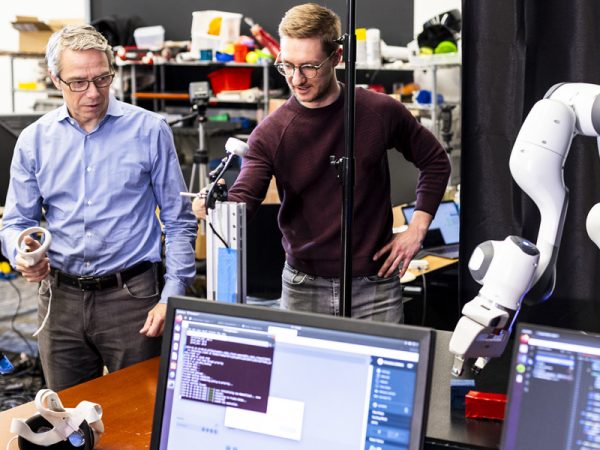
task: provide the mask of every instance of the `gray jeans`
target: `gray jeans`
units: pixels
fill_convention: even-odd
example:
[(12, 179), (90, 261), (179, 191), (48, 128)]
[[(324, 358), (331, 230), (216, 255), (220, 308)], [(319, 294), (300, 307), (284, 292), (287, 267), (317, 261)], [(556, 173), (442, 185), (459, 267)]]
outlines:
[[(351, 316), (354, 318), (393, 323), (403, 323), (402, 289), (397, 271), (390, 278), (381, 278), (376, 275), (352, 278), (352, 301)], [(312, 312), (339, 316), (340, 278), (326, 278), (305, 274), (291, 267), (286, 262), (282, 274), (282, 290), (281, 307), (285, 309)]]
[(38, 325), (46, 315), (50, 293), (48, 286), (50, 284), (52, 292), (48, 321), (38, 337), (38, 342), (41, 362), (48, 387), (54, 390), (61, 390), (102, 375), (104, 365), (112, 372), (160, 354), (161, 338), (150, 338), (138, 333), (146, 319), (148, 311), (154, 307), (160, 298), (159, 288), (155, 269), (153, 268), (127, 281), (123, 286), (97, 291), (82, 291), (77, 288), (64, 285), (56, 286), (55, 278), (50, 276), (40, 284), (38, 300)]

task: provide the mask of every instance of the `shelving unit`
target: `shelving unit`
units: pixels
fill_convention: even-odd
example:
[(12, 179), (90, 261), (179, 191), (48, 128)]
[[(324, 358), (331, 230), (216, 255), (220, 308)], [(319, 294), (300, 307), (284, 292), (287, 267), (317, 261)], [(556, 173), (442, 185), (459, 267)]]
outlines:
[[(187, 67), (210, 68), (216, 70), (220, 68), (257, 68), (262, 69), (262, 98), (258, 103), (261, 104), (265, 115), (268, 113), (269, 99), (269, 79), (270, 75), (269, 71), (271, 64), (267, 63), (261, 64), (254, 64), (229, 62), (225, 63), (201, 61), (194, 61), (192, 62), (169, 62), (153, 65), (153, 72), (159, 83), (155, 87), (155, 91), (156, 95), (153, 99), (155, 109), (164, 109), (166, 100), (173, 99), (161, 94), (165, 94), (166, 69), (172, 67)], [(124, 99), (127, 95), (124, 85), (124, 72), (127, 68), (130, 71), (131, 83), (129, 94), (132, 104), (136, 105), (139, 98), (136, 77), (137, 68), (141, 66), (149, 66), (146, 64), (130, 63), (118, 64), (119, 77), (121, 81), (119, 92), (120, 99)], [(223, 101), (215, 97), (211, 97), (210, 104), (221, 103), (233, 103), (230, 101)], [(255, 102), (251, 102), (237, 101), (234, 103), (245, 104), (258, 104)], [(175, 93), (181, 96), (176, 99), (185, 99), (184, 93)], [(145, 95), (146, 99), (151, 95)]]
[[(438, 103), (438, 70), (442, 68), (461, 67), (460, 54), (444, 54), (442, 55), (436, 55), (417, 57), (411, 61), (400, 65), (395, 63), (378, 66), (360, 66), (356, 68), (357, 72), (409, 72), (413, 73), (417, 70), (428, 70), (431, 74), (432, 90), (431, 88), (432, 100), (432, 104), (403, 103), (407, 108), (415, 110), (430, 111), (434, 135), (439, 138), (439, 133), (438, 118), (440, 105)], [(337, 70), (344, 70), (344, 64), (341, 64), (336, 67)], [(459, 102), (446, 102), (446, 104), (458, 104)]]
[(416, 57), (410, 63), (406, 65), (407, 70), (427, 70), (431, 71), (431, 75), (432, 87), (431, 92), (432, 98), (432, 102), (430, 107), (433, 130), (435, 135), (439, 137), (438, 118), (438, 89), (437, 85), (438, 75), (438, 70), (441, 68), (461, 67), (461, 60), (460, 54), (443, 54), (439, 55), (435, 55)]
[(45, 58), (45, 54), (41, 53), (30, 53), (18, 52), (0, 51), (0, 56), (7, 56), (9, 61), (9, 80), (11, 100), (11, 110), (13, 113), (17, 111), (16, 104), (16, 100), (17, 94), (23, 93), (24, 94), (58, 94), (57, 89), (21, 89), (16, 86), (15, 73), (15, 60), (42, 60)]

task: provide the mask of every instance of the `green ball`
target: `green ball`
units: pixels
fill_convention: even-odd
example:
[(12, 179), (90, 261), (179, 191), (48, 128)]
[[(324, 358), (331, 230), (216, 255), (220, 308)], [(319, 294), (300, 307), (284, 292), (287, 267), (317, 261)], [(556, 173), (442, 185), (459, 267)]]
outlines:
[(454, 42), (450, 41), (441, 41), (436, 47), (434, 51), (435, 54), (450, 53), (456, 53), (458, 50), (457, 46)]

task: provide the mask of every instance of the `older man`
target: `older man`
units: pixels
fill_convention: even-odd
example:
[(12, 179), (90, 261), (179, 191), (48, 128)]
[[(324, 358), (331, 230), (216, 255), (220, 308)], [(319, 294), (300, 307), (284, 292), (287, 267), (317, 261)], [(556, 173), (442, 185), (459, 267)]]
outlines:
[[(167, 297), (182, 293), (195, 276), (193, 245), (197, 226), (188, 201), (178, 195), (185, 187), (169, 127), (159, 115), (116, 100), (109, 91), (114, 76), (112, 51), (105, 38), (90, 26), (69, 26), (53, 34), (49, 41), (46, 54), (50, 75), (55, 86), (63, 95), (64, 105), (46, 114), (22, 132), (15, 149), (1, 235), (3, 252), (28, 281), (40, 282), (38, 307), (39, 321), (47, 320), (38, 338), (41, 359), (48, 387), (59, 390), (101, 375), (104, 366), (113, 371), (159, 354)], [(17, 237), (21, 231), (40, 222), (43, 215), (53, 238), (47, 255), (31, 267), (16, 251)], [(161, 227), (155, 212), (158, 205), (164, 230), (166, 253), (166, 273), (163, 281)], [(29, 249), (38, 248), (39, 242), (27, 237)]]

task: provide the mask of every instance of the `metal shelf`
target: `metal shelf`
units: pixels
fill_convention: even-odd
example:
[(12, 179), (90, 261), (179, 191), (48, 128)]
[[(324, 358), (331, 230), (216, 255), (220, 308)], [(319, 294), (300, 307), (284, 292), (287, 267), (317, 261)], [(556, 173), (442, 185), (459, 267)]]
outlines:
[[(165, 67), (201, 67), (218, 68), (222, 67), (241, 68), (262, 68), (263, 85), (262, 90), (262, 99), (257, 102), (237, 102), (225, 101), (215, 98), (211, 98), (211, 103), (233, 103), (256, 104), (262, 104), (263, 108), (264, 114), (268, 114), (269, 100), (269, 69), (272, 65), (267, 63), (259, 64), (228, 62), (196, 61), (189, 61), (185, 62), (167, 62), (153, 65), (140, 63), (121, 63), (117, 64), (121, 85), (119, 91), (119, 96), (122, 101), (125, 97), (125, 93), (123, 77), (123, 69), (129, 67), (131, 78), (131, 87), (130, 91), (131, 103), (135, 105), (140, 97), (137, 91), (136, 78), (136, 69), (141, 66), (148, 67), (153, 67), (153, 70), (159, 72), (160, 85), (158, 94), (165, 91)], [(163, 110), (165, 98), (160, 98), (161, 104)], [(158, 109), (157, 101), (160, 99), (155, 97), (155, 109)]]

